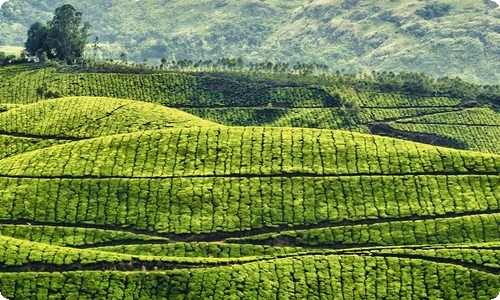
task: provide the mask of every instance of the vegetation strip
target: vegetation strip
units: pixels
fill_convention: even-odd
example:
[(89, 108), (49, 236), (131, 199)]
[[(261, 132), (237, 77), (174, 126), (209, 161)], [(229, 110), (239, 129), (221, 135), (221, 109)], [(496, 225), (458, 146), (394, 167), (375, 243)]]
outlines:
[[(0, 69), (0, 99), (32, 105), (0, 105), (0, 131), (37, 136), (33, 138), (0, 135), (0, 156), (11, 156), (0, 161), (0, 243), (0, 286), (8, 299), (235, 299), (334, 299), (340, 295), (345, 299), (421, 298), (426, 299), (488, 299), (500, 289), (500, 203), (500, 155), (436, 147), (371, 135), (366, 124), (380, 124), (460, 141), (466, 150), (478, 150), (477, 145), (488, 145), (488, 151), (499, 154), (497, 127), (483, 125), (499, 125), (500, 115), (493, 106), (500, 88), (471, 86), (452, 79), (434, 80), (412, 75), (353, 78), (344, 75), (315, 77), (278, 74), (204, 74), (176, 72), (150, 75), (101, 73), (55, 73), (57, 68), (33, 69), (26, 65)], [(39, 140), (44, 136), (79, 138), (87, 141)], [(430, 124), (446, 123), (471, 124), (470, 128)], [(183, 111), (168, 107), (188, 107)], [(456, 147), (447, 140), (442, 145)], [(409, 95), (390, 93), (406, 91)]]
[(410, 260), (414, 259), (423, 260), (439, 264), (446, 264), (458, 266), (483, 272), (496, 275), (500, 275), (500, 268), (496, 268), (487, 266), (464, 262), (452, 259), (440, 258), (427, 257), (418, 255), (404, 254), (373, 254), (371, 253), (366, 255), (384, 257), (390, 257), (404, 259), (410, 259)]
[(99, 263), (83, 265), (79, 263), (75, 263), (68, 265), (60, 266), (43, 263), (31, 263), (20, 266), (1, 266), (1, 273), (35, 272), (38, 273), (51, 272), (93, 271), (95, 270), (108, 271), (136, 271), (143, 270), (141, 271), (151, 270), (164, 270), (162, 271), (181, 269), (204, 268), (216, 268), (230, 264), (222, 262), (217, 264), (196, 264), (174, 263), (150, 262), (133, 259), (132, 261), (117, 263)]
[[(258, 262), (272, 261), (287, 258), (292, 258), (309, 257), (320, 254), (326, 254), (323, 250), (316, 252), (307, 252), (287, 254), (272, 256), (267, 256), (252, 258), (242, 261), (238, 261), (238, 259), (231, 260), (209, 261), (193, 263), (152, 261), (141, 260), (133, 256), (130, 261), (122, 262), (105, 263), (101, 262), (88, 264), (74, 263), (66, 265), (56, 265), (44, 263), (33, 262), (20, 266), (1, 266), (3, 273), (32, 272), (42, 273), (47, 272), (62, 272), (85, 271), (101, 270), (102, 271), (139, 271), (143, 272), (148, 271), (164, 271), (180, 269), (199, 269), (218, 268), (222, 266), (230, 266), (243, 265)], [(346, 256), (360, 256), (356, 254), (347, 254)]]
[[(39, 273), (52, 272), (63, 272), (86, 271), (98, 270), (105, 271), (151, 271), (157, 272), (181, 269), (198, 269), (217, 268), (224, 266), (244, 265), (253, 263), (257, 260), (261, 262), (266, 261), (271, 261), (282, 258), (295, 258), (312, 256), (319, 254), (313, 252), (309, 253), (301, 253), (286, 255), (281, 255), (278, 257), (262, 257), (258, 259), (240, 262), (234, 261), (209, 262), (193, 264), (165, 262), (157, 261), (154, 262), (144, 261), (134, 258), (130, 261), (117, 263), (101, 263), (87, 264), (73, 263), (69, 265), (60, 266), (43, 263), (31, 263), (20, 266), (2, 266), (2, 273), (33, 272)], [(500, 275), (500, 268), (491, 267), (477, 264), (464, 262), (452, 259), (428, 257), (419, 255), (405, 254), (387, 254), (367, 253), (365, 254), (346, 254), (334, 255), (341, 257), (351, 256), (364, 257), (368, 256), (426, 261), (439, 264), (445, 264), (457, 266), (482, 272), (496, 275)], [(323, 256), (328, 253), (322, 252)]]
[(70, 179), (81, 180), (118, 179), (157, 180), (183, 178), (331, 178), (354, 177), (409, 177), (413, 176), (417, 177), (424, 176), (468, 176), (472, 175), (483, 176), (500, 176), (500, 172), (470, 170), (467, 172), (463, 172), (459, 171), (455, 172), (448, 172), (444, 171), (440, 172), (422, 172), (388, 173), (352, 173), (330, 174), (298, 173), (264, 174), (218, 174), (196, 175), (178, 175), (156, 176), (134, 176), (96, 175), (74, 175), (58, 175), (50, 176), (46, 175), (42, 176), (16, 175), (4, 175), (0, 174), (0, 178), (9, 179), (44, 179), (48, 180), (53, 179)]
[(34, 139), (50, 140), (63, 141), (76, 141), (87, 140), (88, 138), (69, 137), (67, 136), (47, 135), (38, 135), (22, 133), (12, 132), (8, 132), (0, 130), (0, 135), (4, 136), (13, 137), (23, 138)]
[[(167, 233), (163, 233), (117, 226), (87, 224), (83, 223), (68, 224), (55, 222), (43, 222), (21, 219), (15, 221), (7, 220), (0, 220), (0, 224), (11, 225), (21, 225), (30, 224), (34, 226), (54, 226), (75, 228), (74, 227), (95, 229), (112, 230), (128, 232), (136, 234), (147, 235), (154, 237), (162, 237), (166, 238), (171, 242), (189, 242), (193, 241), (204, 242), (215, 242), (220, 241), (224, 242), (227, 239), (242, 237), (251, 238), (250, 236), (271, 233), (279, 233), (291, 230), (300, 230), (330, 228), (360, 225), (370, 225), (395, 222), (410, 221), (415, 221), (436, 220), (470, 216), (495, 214), (500, 213), (500, 209), (495, 210), (454, 213), (448, 213), (440, 215), (418, 215), (399, 217), (356, 220), (345, 220), (340, 222), (328, 221), (322, 222), (315, 224), (294, 226), (284, 225), (272, 227), (266, 227), (229, 232), (219, 231), (220, 232), (195, 234), (187, 233), (183, 234)], [(228, 243), (240, 243), (236, 240), (233, 240)]]
[[(408, 122), (404, 120), (410, 120), (421, 117), (428, 117), (442, 114), (446, 113), (450, 113), (450, 110), (446, 111), (444, 111), (426, 112), (418, 113), (414, 115), (409, 116), (397, 117), (389, 118), (381, 120), (380, 122), (386, 123), (395, 122), (402, 122), (406, 123)], [(463, 111), (463, 109), (462, 108), (458, 108), (454, 110), (451, 110), (451, 112), (456, 112)], [(437, 109), (441, 107), (435, 107)], [(376, 109), (378, 108), (373, 108)]]
[(429, 122), (424, 122), (426, 123), (420, 122), (415, 122), (409, 121), (401, 122), (395, 121), (395, 123), (408, 124), (412, 124), (417, 125), (421, 124), (428, 125), (438, 125), (455, 126), (459, 126), (478, 127), (500, 127), (500, 124), (480, 124), (460, 123), (455, 123), (451, 124), (449, 123)]

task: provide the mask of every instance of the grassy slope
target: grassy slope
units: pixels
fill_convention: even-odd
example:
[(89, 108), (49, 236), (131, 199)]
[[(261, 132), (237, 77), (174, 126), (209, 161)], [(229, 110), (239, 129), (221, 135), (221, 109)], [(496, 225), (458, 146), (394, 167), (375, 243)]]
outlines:
[[(287, 258), (270, 261), (263, 261), (241, 265), (207, 269), (179, 270), (160, 272), (68, 272), (62, 278), (60, 273), (47, 273), (1, 274), (0, 279), (3, 287), (12, 287), (21, 282), (20, 276), (25, 288), (12, 292), (2, 293), (8, 297), (22, 298), (35, 296), (30, 287), (35, 281), (47, 283), (37, 288), (38, 294), (43, 296), (52, 295), (58, 299), (66, 299), (74, 297), (81, 299), (122, 299), (126, 297), (133, 299), (204, 299), (208, 298), (225, 299), (239, 298), (252, 299), (261, 298), (268, 299), (276, 296), (280, 299), (292, 299), (298, 297), (322, 297), (326, 299), (336, 299), (339, 294), (344, 299), (380, 298), (399, 299), (403, 296), (438, 299), (490, 299), (496, 295), (499, 285), (497, 276), (474, 270), (470, 271), (461, 266), (437, 265), (420, 259), (410, 260), (391, 258), (331, 255), (333, 256), (307, 256), (303, 258)], [(78, 291), (73, 290), (75, 286), (80, 287)], [(461, 279), (455, 283), (455, 278)], [(63, 280), (69, 282), (64, 285)]]
[[(14, 176), (83, 176), (87, 175), (106, 176), (145, 177), (213, 175), (278, 174), (282, 173), (322, 175), (361, 174), (379, 174), (433, 172), (460, 172), (477, 171), (494, 172), (500, 163), (495, 155), (469, 153), (445, 148), (439, 148), (391, 139), (348, 132), (277, 128), (247, 127), (243, 128), (187, 129), (164, 130), (117, 135), (62, 145), (23, 154), (0, 161), (0, 174)], [(149, 155), (152, 149), (156, 155)], [(60, 160), (64, 159), (65, 163), (61, 165)]]
[[(160, 58), (177, 59), (187, 58), (194, 60), (224, 56), (240, 56), (253, 60), (273, 59), (280, 61), (317, 61), (327, 63), (336, 69), (359, 70), (370, 70), (415, 71), (438, 75), (462, 76), (468, 79), (485, 83), (498, 83), (498, 57), (500, 14), (493, 2), (476, 1), (460, 2), (449, 0), (438, 1), (450, 5), (451, 9), (446, 16), (428, 19), (418, 16), (415, 12), (431, 2), (393, 1), (313, 0), (273, 1), (170, 1), (166, 3), (159, 0), (135, 1), (121, 0), (113, 2), (99, 3), (84, 0), (76, 6), (83, 11), (85, 19), (93, 25), (93, 35), (98, 36), (105, 56), (117, 59), (121, 52), (127, 52), (131, 58), (141, 61), (145, 58), (159, 63)], [(23, 45), (28, 25), (38, 20), (45, 22), (51, 19), (54, 9), (65, 1), (30, 1), (12, 0), (3, 5), (0, 23), (1, 40), (5, 44)]]
[(429, 116), (410, 118), (404, 120), (388, 123), (393, 128), (408, 132), (417, 132), (430, 133), (458, 140), (465, 144), (467, 149), (484, 152), (499, 153), (499, 150), (497, 138), (500, 133), (500, 115), (497, 110), (488, 107), (463, 110), (459, 112), (434, 114)]
[(20, 137), (5, 135), (0, 135), (0, 146), (1, 144), (0, 153), (0, 158), (6, 158), (18, 154), (27, 152), (52, 146), (68, 142), (68, 140), (62, 140), (39, 138), (28, 138)]

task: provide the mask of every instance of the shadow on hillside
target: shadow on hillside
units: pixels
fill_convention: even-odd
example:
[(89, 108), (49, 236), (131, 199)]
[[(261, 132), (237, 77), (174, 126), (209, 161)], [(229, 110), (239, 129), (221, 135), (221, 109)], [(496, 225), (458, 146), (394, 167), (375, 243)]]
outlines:
[(466, 150), (468, 149), (467, 143), (452, 138), (440, 136), (435, 134), (423, 133), (398, 130), (393, 128), (389, 125), (384, 123), (375, 123), (368, 126), (371, 133), (374, 134), (413, 141), (432, 145), (436, 146), (440, 146)]

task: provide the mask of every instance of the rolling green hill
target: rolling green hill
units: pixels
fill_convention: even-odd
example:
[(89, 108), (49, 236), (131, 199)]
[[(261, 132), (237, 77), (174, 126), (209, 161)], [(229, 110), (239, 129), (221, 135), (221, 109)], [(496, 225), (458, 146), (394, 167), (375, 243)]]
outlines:
[(389, 123), (390, 127), (398, 131), (407, 132), (411, 132), (432, 133), (444, 137), (457, 139), (469, 149), (483, 152), (498, 153), (499, 149), (497, 143), (497, 138), (500, 133), (500, 113), (496, 110), (489, 108), (474, 108), (452, 113), (441, 113), (423, 117), (411, 118)]
[[(493, 299), (500, 290), (500, 155), (498, 137), (482, 135), (499, 127), (495, 88), (464, 84), (447, 88), (448, 81), (431, 81), (422, 89), (403, 80), (398, 84), (375, 77), (329, 76), (300, 76), (277, 74), (159, 72), (152, 74), (94, 73), (48, 67), (20, 65), (0, 69), (0, 155), (0, 291), (7, 299), (462, 299)], [(374, 131), (405, 139), (373, 135)]]
[[(222, 56), (242, 57), (248, 62), (273, 60), (293, 63), (297, 61), (327, 63), (332, 70), (362, 71), (381, 70), (423, 72), (434, 75), (460, 76), (468, 80), (484, 83), (498, 83), (499, 75), (500, 10), (494, 2), (487, 0), (478, 0), (462, 2), (451, 0), (429, 1), (318, 0), (260, 1), (211, 0), (203, 1), (166, 1), (155, 0), (127, 1), (123, 0), (100, 2), (85, 0), (74, 4), (83, 12), (84, 20), (91, 22), (93, 37), (98, 35), (101, 49), (95, 55), (99, 58), (111, 58), (118, 60), (122, 52), (127, 53), (130, 59), (141, 62), (145, 59), (150, 63), (158, 65), (163, 56), (169, 60), (191, 59), (196, 62), (201, 59), (216, 60)], [(29, 25), (36, 21), (49, 22), (56, 7), (63, 5), (66, 1), (10, 0), (2, 5), (0, 17), (0, 45), (23, 45)], [(94, 57), (94, 52), (89, 48), (87, 56)]]
[(0, 115), (0, 158), (5, 158), (17, 154), (60, 144), (96, 137), (121, 133), (134, 132), (156, 129), (182, 127), (186, 128), (193, 127), (200, 127), (223, 126), (199, 118), (181, 111), (150, 103), (119, 99), (99, 97), (69, 97), (60, 99), (48, 100), (27, 105), (14, 105), (6, 104), (2, 106), (6, 109)]
[(22, 105), (0, 115), (0, 132), (8, 134), (23, 134), (36, 137), (79, 138), (89, 138), (115, 134), (176, 127), (206, 127), (218, 125), (175, 109), (149, 103), (109, 98), (91, 97), (70, 97), (59, 99), (49, 100), (28, 105)]
[[(0, 276), (3, 295), (13, 298), (52, 295), (57, 298), (69, 298), (79, 292), (79, 299), (121, 299), (127, 296), (134, 298), (171, 299), (228, 298), (232, 297), (257, 298), (277, 294), (284, 298), (305, 297), (330, 298), (340, 294), (346, 299), (385, 297), (397, 299), (404, 294), (413, 299), (435, 297), (466, 299), (472, 295), (478, 299), (492, 297), (500, 286), (500, 268), (495, 263), (496, 251), (493, 247), (499, 243), (498, 224), (500, 209), (499, 179), (500, 156), (442, 148), (393, 139), (343, 131), (292, 128), (228, 127), (153, 130), (100, 137), (37, 150), (0, 160), (0, 215), (3, 250), (0, 254), (3, 271)], [(400, 244), (410, 246), (409, 250), (399, 249)], [(423, 274), (437, 274), (432, 279)], [(478, 255), (492, 259), (476, 259)]]

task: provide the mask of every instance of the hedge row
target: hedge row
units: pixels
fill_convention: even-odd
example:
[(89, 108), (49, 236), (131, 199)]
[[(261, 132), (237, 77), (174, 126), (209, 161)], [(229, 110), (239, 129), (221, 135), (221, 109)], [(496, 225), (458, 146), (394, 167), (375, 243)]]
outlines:
[(14, 225), (0, 224), (0, 235), (44, 244), (62, 246), (91, 246), (97, 244), (108, 243), (113, 242), (141, 241), (162, 240), (166, 242), (169, 241), (164, 238), (148, 235), (135, 234), (130, 232), (89, 228), (50, 226), (43, 225), (39, 226), (35, 225)]
[(131, 270), (137, 269), (134, 263), (152, 264), (158, 269), (168, 269), (179, 263), (179, 267), (186, 266), (200, 267), (206, 265), (216, 266), (225, 265), (232, 263), (242, 263), (254, 261), (261, 259), (273, 259), (270, 256), (257, 258), (257, 257), (214, 258), (208, 257), (190, 257), (133, 255), (87, 249), (76, 249), (26, 241), (0, 236), (1, 245), (0, 248), (0, 266), (5, 267), (13, 267), (17, 270), (22, 267), (26, 267), (26, 271), (58, 271), (57, 267), (66, 266), (74, 270), (79, 270), (90, 264), (89, 268), (96, 270), (103, 268), (110, 270), (119, 267)]
[(272, 256), (297, 253), (306, 251), (300, 247), (273, 247), (265, 245), (239, 244), (212, 243), (202, 242), (195, 242), (185, 243), (179, 242), (175, 243), (155, 244), (149, 244), (146, 243), (139, 245), (126, 245), (92, 248), (95, 250), (134, 255), (161, 256), (190, 257), (206, 257), (223, 258), (251, 256)]
[(0, 284), (3, 296), (13, 299), (138, 299), (305, 299), (341, 299), (345, 300), (364, 299), (464, 299), (488, 300), (495, 297), (500, 289), (500, 276), (452, 265), (434, 263), (423, 260), (374, 257), (342, 256), (312, 256), (299, 258), (289, 258), (251, 263), (240, 266), (223, 267), (207, 269), (181, 269), (164, 272), (98, 272), (4, 273), (0, 274)]
[(407, 107), (451, 107), (458, 106), (461, 102), (461, 100), (457, 98), (439, 97), (431, 97), (413, 96), (394, 93), (360, 92), (362, 93), (357, 93), (360, 105), (366, 107), (374, 107), (378, 108), (385, 107), (392, 107), (396, 108)]
[(350, 174), (397, 174), (433, 172), (448, 173), (490, 172), (497, 173), (500, 168), (500, 156), (467, 152), (429, 146), (393, 139), (347, 132), (320, 130), (285, 128), (248, 128), (207, 128), (177, 129), (145, 132), (123, 135), (116, 135), (77, 142), (12, 157), (0, 161), (0, 174), (10, 176), (107, 176), (132, 177), (186, 176), (264, 174), (270, 175), (287, 174), (345, 175)]
[(444, 124), (455, 125), (459, 124), (474, 125), (484, 125), (488, 126), (492, 125), (496, 125), (500, 126), (500, 113), (496, 111), (491, 108), (485, 107), (477, 108), (456, 111), (456, 112), (436, 114), (408, 119), (408, 120), (401, 122), (404, 123), (406, 122), (411, 123), (434, 124)]
[(0, 236), (1, 245), (0, 248), (0, 265), (7, 267), (10, 266), (21, 266), (39, 263), (56, 266), (68, 265), (77, 263), (82, 265), (93, 264), (100, 262), (113, 263), (126, 261), (127, 262), (133, 260), (132, 256), (118, 254), (114, 253), (102, 252), (87, 250), (80, 250), (63, 247), (53, 246), (45, 244), (26, 241)]
[(338, 248), (367, 246), (365, 247), (404, 245), (421, 245), (467, 243), (500, 242), (500, 213), (486, 213), (477, 215), (440, 219), (383, 222), (375, 224), (350, 225), (303, 230), (292, 230), (246, 237), (228, 239), (227, 242), (238, 242), (243, 243), (247, 242), (259, 244), (287, 244), (309, 246), (320, 248)]
[(413, 117), (417, 117), (421, 115), (432, 115), (438, 113), (448, 113), (451, 115), (459, 111), (455, 108), (439, 107), (431, 108), (373, 108), (367, 109), (369, 108), (362, 109), (358, 115), (359, 122), (362, 124), (370, 124), (375, 122), (396, 121), (409, 119)]
[(359, 221), (383, 218), (406, 218), (424, 216), (452, 215), (469, 212), (486, 213), (500, 209), (499, 176), (355, 176), (351, 177), (302, 177), (290, 178), (282, 177), (260, 178), (176, 178), (159, 180), (111, 179), (90, 180), (80, 179), (0, 179), (0, 220), (27, 220), (54, 223), (123, 226), (143, 230), (176, 233), (190, 233), (233, 232), (266, 227), (271, 229), (277, 226), (310, 226), (324, 222), (338, 223), (344, 221)]
[(97, 96), (129, 99), (160, 103), (167, 106), (186, 106), (190, 107), (209, 106), (265, 106), (269, 104), (279, 107), (338, 107), (344, 101), (357, 101), (361, 106), (380, 107), (425, 106), (453, 106), (460, 103), (459, 99), (440, 97), (406, 96), (408, 95), (359, 91), (347, 86), (340, 77), (332, 77), (330, 81), (314, 77), (303, 82), (279, 82), (278, 75), (260, 80), (257, 76), (246, 78), (231, 74), (205, 74), (183, 73), (143, 74), (125, 74), (57, 73), (54, 68), (27, 69), (13, 67), (0, 69), (0, 100), (9, 103), (32, 103), (43, 99), (70, 96)]
[(500, 154), (500, 126), (463, 125), (430, 124), (417, 124), (395, 123), (391, 123), (390, 126), (396, 129), (409, 132), (424, 133), (428, 133), (459, 140), (466, 144), (468, 149), (488, 153)]
[(216, 78), (208, 75), (172, 73), (160, 74), (94, 74), (84, 73), (80, 74), (58, 73), (52, 68), (46, 68), (29, 72), (17, 72), (18, 76), (8, 77), (4, 71), (0, 76), (4, 80), (0, 87), (0, 100), (9, 103), (32, 103), (43, 99), (70, 96), (94, 96), (120, 98), (159, 103), (168, 106), (265, 106), (270, 103), (275, 106), (285, 107), (304, 106), (334, 106), (340, 103), (338, 97), (312, 86), (273, 87), (265, 83), (251, 83), (247, 81), (237, 81), (230, 79)]
[(349, 110), (343, 110), (340, 108), (278, 108), (269, 107), (265, 108), (183, 108), (184, 111), (202, 118), (213, 122), (231, 126), (266, 126), (289, 127), (317, 128), (324, 129), (346, 129), (364, 132), (369, 132), (363, 125), (388, 120), (396, 120), (426, 114), (432, 114), (438, 112), (442, 112), (455, 111), (456, 109), (443, 107), (429, 108), (392, 108), (386, 109), (368, 108), (360, 108), (358, 112), (354, 114)]
[(51, 139), (29, 138), (20, 137), (5, 135), (0, 134), (0, 160), (11, 156), (35, 150), (49, 147), (66, 143), (68, 141), (57, 140)]
[(450, 262), (454, 261), (466, 263), (493, 268), (498, 268), (500, 273), (500, 250), (496, 249), (407, 249), (401, 248), (403, 249), (389, 249), (373, 250), (366, 252), (375, 255), (395, 255), (408, 256), (425, 259), (428, 258), (437, 259), (435, 258), (441, 259), (444, 261)]
[(7, 103), (0, 103), (0, 113), (2, 113), (15, 108), (19, 107), (20, 105), (13, 104)]

